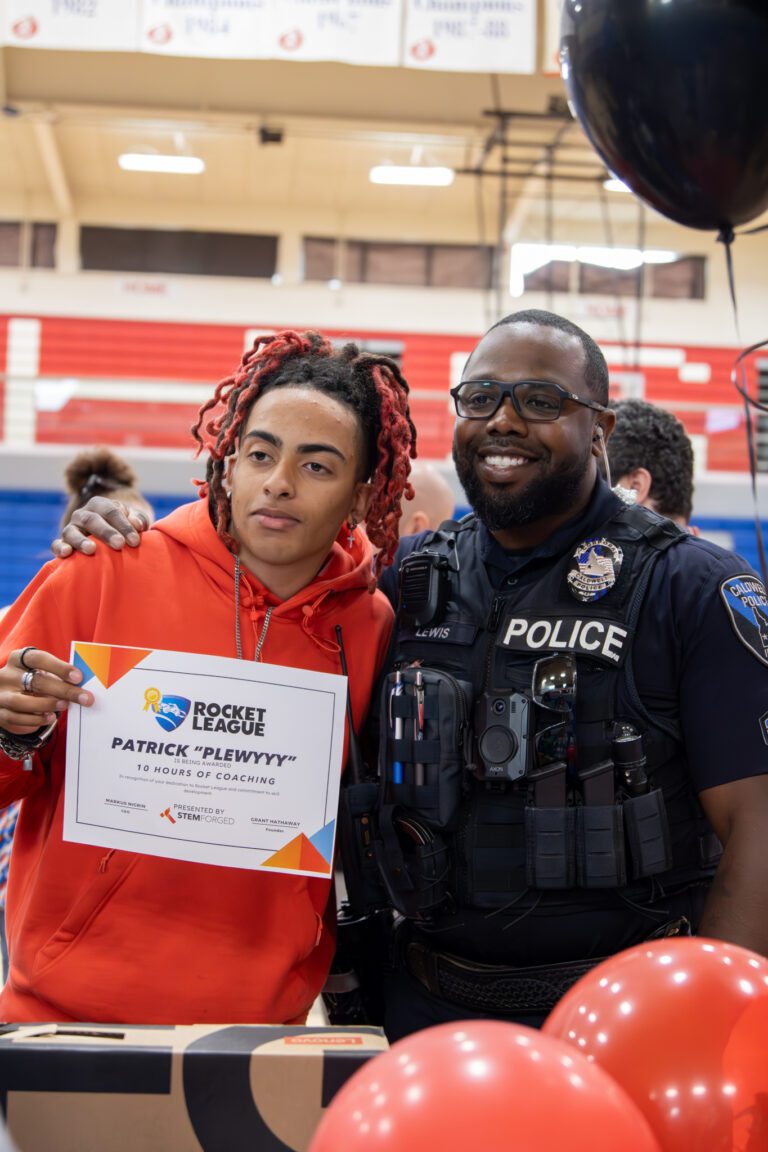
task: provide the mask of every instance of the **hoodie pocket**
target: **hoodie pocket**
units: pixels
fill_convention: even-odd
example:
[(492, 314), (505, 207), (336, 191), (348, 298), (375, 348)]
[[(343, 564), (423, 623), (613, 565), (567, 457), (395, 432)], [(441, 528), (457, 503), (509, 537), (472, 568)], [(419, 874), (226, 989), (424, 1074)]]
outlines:
[(92, 922), (122, 885), (141, 859), (140, 855), (120, 852), (113, 849), (106, 851), (94, 864), (94, 873), (91, 881), (77, 898), (59, 926), (36, 955), (34, 967), (34, 978), (40, 977), (61, 961), (68, 952), (87, 931)]

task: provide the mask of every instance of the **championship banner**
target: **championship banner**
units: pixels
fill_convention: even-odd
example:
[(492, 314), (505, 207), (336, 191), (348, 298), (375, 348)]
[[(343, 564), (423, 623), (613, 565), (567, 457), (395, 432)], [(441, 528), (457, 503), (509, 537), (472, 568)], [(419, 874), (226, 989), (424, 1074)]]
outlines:
[(380, 66), (394, 66), (399, 65), (402, 0), (274, 0), (271, 22), (275, 29), (270, 54), (276, 58), (310, 61), (340, 61), (348, 64)]
[(143, 52), (209, 58), (266, 58), (272, 56), (271, 0), (186, 0), (182, 6), (175, 0), (141, 0), (139, 47)]
[(75, 3), (64, 0), (6, 0), (1, 11), (3, 24), (0, 30), (0, 41), (11, 46), (84, 51), (116, 51), (135, 52), (138, 47), (139, 0), (79, 0)]
[(544, 30), (543, 34), (541, 67), (543, 72), (548, 75), (560, 75), (560, 57), (559, 53), (561, 16), (564, 0), (544, 0)]
[(405, 27), (403, 63), (406, 67), (437, 70), (494, 73), (534, 73), (536, 66), (536, 26), (537, 8), (535, 0), (405, 0)]
[(222, 657), (74, 642), (70, 656), (96, 700), (90, 708), (72, 706), (68, 714), (63, 836), (64, 840), (200, 863), (322, 877), (331, 876), (345, 727), (346, 677)]

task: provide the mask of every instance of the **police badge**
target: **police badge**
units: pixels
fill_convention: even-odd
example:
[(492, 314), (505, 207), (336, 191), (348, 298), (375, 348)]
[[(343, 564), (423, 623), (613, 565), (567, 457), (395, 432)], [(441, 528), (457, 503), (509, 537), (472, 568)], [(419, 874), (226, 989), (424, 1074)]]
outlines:
[(623, 555), (621, 548), (604, 538), (593, 538), (579, 544), (573, 554), (567, 578), (569, 589), (576, 599), (586, 603), (595, 601), (603, 597), (615, 584), (622, 565)]
[(768, 665), (768, 597), (761, 581), (754, 573), (743, 573), (725, 580), (720, 584), (720, 594), (727, 610), (731, 625), (736, 635), (745, 647), (764, 664)]

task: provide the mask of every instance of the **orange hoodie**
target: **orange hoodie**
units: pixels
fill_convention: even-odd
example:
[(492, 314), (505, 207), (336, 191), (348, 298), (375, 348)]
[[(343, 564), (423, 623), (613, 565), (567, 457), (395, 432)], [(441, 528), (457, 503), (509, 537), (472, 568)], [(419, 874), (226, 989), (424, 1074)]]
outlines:
[[(0, 996), (0, 1019), (10, 1021), (80, 1020), (124, 1023), (285, 1022), (301, 1018), (321, 990), (334, 950), (335, 907), (329, 907), (330, 881), (189, 863), (65, 842), (62, 837), (66, 713), (50, 743), (35, 757), (33, 773), (0, 753), (0, 807), (23, 798), (12, 854), (7, 903), (7, 925), (11, 957), (10, 976)], [(216, 535), (203, 500), (178, 509), (145, 535), (140, 549), (99, 549), (96, 557), (79, 556), (46, 565), (7, 616), (0, 633), (0, 667), (11, 650), (34, 644), (68, 661), (71, 639), (227, 656), (235, 656), (234, 558)], [(263, 662), (336, 673), (341, 671), (335, 626), (342, 626), (354, 721), (360, 728), (391, 632), (392, 610), (381, 593), (369, 594), (370, 545), (358, 532), (351, 550), (337, 541), (324, 568), (311, 585), (282, 603), (246, 572), (240, 582), (239, 613), (244, 659), (252, 659), (268, 606), (273, 607), (261, 654)]]

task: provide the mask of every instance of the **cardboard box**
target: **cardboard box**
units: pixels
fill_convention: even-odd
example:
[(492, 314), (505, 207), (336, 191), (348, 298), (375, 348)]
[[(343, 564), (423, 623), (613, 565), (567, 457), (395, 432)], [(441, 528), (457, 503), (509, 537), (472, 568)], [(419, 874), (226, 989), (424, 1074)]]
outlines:
[(363, 1063), (388, 1047), (382, 1031), (377, 1028), (292, 1027), (240, 1025), (155, 1027), (61, 1024), (16, 1026), (0, 1036), (0, 1106), (19, 1152), (228, 1152), (300, 1152), (307, 1147), (324, 1109), (338, 1090)]

